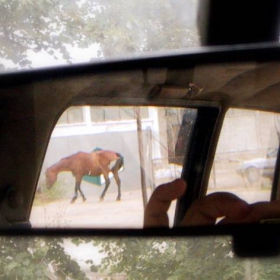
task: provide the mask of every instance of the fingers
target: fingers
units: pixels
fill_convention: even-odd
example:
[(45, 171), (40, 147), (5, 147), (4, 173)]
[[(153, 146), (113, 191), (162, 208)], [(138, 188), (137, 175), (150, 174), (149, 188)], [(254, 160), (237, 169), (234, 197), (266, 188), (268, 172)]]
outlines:
[[(238, 223), (253, 223), (268, 219), (280, 219), (280, 201), (266, 202), (261, 202), (249, 205), (244, 201), (233, 194), (224, 192), (224, 193), (217, 192), (199, 199), (193, 203), (187, 212), (180, 226), (187, 226), (210, 225), (215, 224), (218, 218), (223, 218), (219, 224)], [(144, 221), (144, 228), (153, 227), (168, 227), (169, 224), (167, 212), (172, 201), (181, 197), (186, 190), (186, 185), (183, 179), (178, 179), (172, 182), (162, 185), (157, 188), (152, 195), (145, 210)]]
[(254, 223), (261, 222), (265, 220), (274, 219), (280, 219), (280, 201), (274, 201), (270, 202), (260, 202), (253, 204), (250, 205), (250, 210), (248, 214), (239, 221), (241, 223)]
[(181, 226), (210, 225), (216, 223), (216, 219), (223, 217), (222, 221), (218, 224), (254, 223), (258, 223), (266, 220), (275, 219), (280, 219), (280, 201), (264, 202), (260, 202), (250, 205), (236, 196), (232, 194), (228, 193), (214, 193), (209, 195), (194, 202), (190, 208), (182, 221)]
[(250, 212), (250, 208), (247, 203), (236, 196), (230, 193), (221, 193), (217, 192), (209, 195), (198, 200), (194, 202), (186, 214), (180, 226), (182, 226), (212, 225), (216, 223), (217, 218), (225, 217), (227, 223), (242, 219), (247, 216)]
[(186, 190), (186, 182), (182, 179), (177, 179), (177, 180), (160, 186), (156, 188), (151, 197), (149, 201), (145, 210), (144, 219), (144, 228), (155, 227), (168, 227), (169, 225), (168, 217), (167, 212), (169, 208), (172, 201), (179, 198), (183, 195)]

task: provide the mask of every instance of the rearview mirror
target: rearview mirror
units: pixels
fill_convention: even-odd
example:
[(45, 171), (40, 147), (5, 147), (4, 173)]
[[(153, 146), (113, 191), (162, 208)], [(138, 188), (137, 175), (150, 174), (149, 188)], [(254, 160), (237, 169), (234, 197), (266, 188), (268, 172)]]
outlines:
[[(188, 54), (163, 55), (129, 60), (7, 74), (1, 76), (2, 140), (1, 158), (5, 164), (1, 170), (2, 216), (3, 225), (13, 225), (31, 222), (33, 227), (132, 228), (142, 228), (144, 209), (154, 189), (159, 185), (180, 177), (187, 182), (187, 190), (179, 200), (170, 216), (170, 226), (179, 226), (194, 201), (208, 194), (220, 191), (233, 192), (230, 188), (220, 188), (227, 180), (231, 180), (227, 166), (231, 165), (237, 183), (234, 193), (250, 192), (248, 203), (275, 200), (279, 197), (278, 183), (279, 179), (278, 156), (273, 157), (271, 166), (268, 159), (262, 157), (271, 149), (278, 150), (279, 144), (277, 123), (279, 107), (278, 101), (279, 77), (278, 48), (260, 46), (253, 48), (214, 48)], [(277, 222), (279, 217), (275, 211), (272, 216), (262, 216), (261, 222)], [(236, 129), (233, 124), (241, 124), (244, 119), (243, 132)], [(244, 178), (244, 188), (235, 192), (238, 185)], [(85, 164), (81, 157), (87, 158), (87, 163), (97, 163), (96, 166)], [(238, 139), (233, 138), (232, 128), (238, 132)], [(232, 118), (227, 124), (224, 117), (229, 113)], [(253, 198), (261, 190), (265, 197)], [(226, 143), (220, 148), (218, 143), (221, 139)], [(270, 176), (263, 175), (270, 168)], [(250, 142), (254, 135), (256, 142)], [(263, 159), (261, 165), (257, 159)]]

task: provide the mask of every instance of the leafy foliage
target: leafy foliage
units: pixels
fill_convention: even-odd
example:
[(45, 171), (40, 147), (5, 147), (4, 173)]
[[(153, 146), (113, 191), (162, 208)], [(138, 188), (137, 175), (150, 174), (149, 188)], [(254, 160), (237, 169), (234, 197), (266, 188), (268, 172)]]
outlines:
[[(81, 48), (87, 48), (97, 44), (100, 48), (98, 55), (102, 57), (119, 54), (128, 54), (133, 52), (158, 50), (175, 49), (197, 45), (197, 35), (195, 29), (187, 26), (185, 18), (182, 14), (182, 7), (186, 7), (186, 0), (177, 0), (127, 1), (123, 0), (113, 1), (96, 1), (34, 0), (0, 0), (0, 56), (4, 59), (8, 59), (22, 67), (31, 67), (32, 63), (27, 51), (38, 52), (44, 51), (55, 58), (62, 57), (66, 62), (71, 63), (71, 55), (68, 50), (68, 46), (77, 46)], [(193, 7), (194, 1), (189, 0)]]
[(101, 252), (106, 255), (102, 262), (100, 267), (101, 271), (109, 275), (113, 275), (117, 273), (125, 273), (129, 279), (166, 279), (170, 280), (197, 279), (222, 279), (226, 280), (235, 279), (278, 279), (280, 271), (278, 265), (278, 259), (262, 259), (258, 260), (250, 259), (237, 259), (231, 250), (231, 239), (224, 237), (209, 237), (205, 238), (199, 238), (185, 239), (181, 238), (167, 239), (142, 239), (140, 238), (112, 240), (96, 240), (96, 245), (102, 246)]
[(112, 240), (99, 244), (102, 248), (102, 253), (106, 253), (107, 257), (102, 260), (101, 271), (107, 271), (111, 273), (120, 273), (125, 272), (130, 279), (203, 279), (207, 276), (210, 279), (223, 279), (225, 270), (229, 269), (236, 260), (231, 257), (230, 239), (211, 238), (203, 239), (199, 238), (189, 239), (181, 239), (183, 238), (163, 240), (165, 239), (143, 239), (136, 238), (132, 239), (126, 239)]
[(79, 15), (77, 3), (71, 1), (71, 5), (67, 5), (66, 1), (44, 0), (37, 1), (29, 0), (2, 0), (0, 3), (1, 18), (0, 16), (0, 56), (5, 59), (10, 59), (22, 67), (31, 65), (31, 61), (29, 60), (27, 50), (32, 50), (38, 52), (43, 50), (55, 57), (60, 52), (66, 61), (70, 62), (70, 56), (66, 48), (65, 44), (70, 43), (81, 38), (75, 25), (79, 22)]
[(90, 11), (94, 16), (91, 20), (86, 22), (86, 30), (88, 30), (87, 38), (91, 38), (91, 42), (98, 42), (101, 47), (101, 51), (104, 56), (115, 54), (126, 54), (138, 51), (147, 51), (175, 49), (197, 45), (197, 35), (194, 29), (187, 27), (184, 16), (181, 16), (181, 11), (186, 5), (186, 1), (182, 0), (174, 1), (170, 0), (136, 1), (128, 1), (123, 0), (115, 1), (102, 1), (96, 0), (95, 2), (99, 7), (96, 11), (89, 1), (84, 4), (86, 10)]
[[(279, 279), (280, 273), (278, 264), (279, 258), (267, 259), (239, 259), (234, 256), (231, 250), (231, 240), (225, 237), (199, 238), (186, 239), (182, 238), (165, 239), (157, 238), (146, 239), (142, 238), (82, 238), (78, 237), (71, 240), (75, 245), (88, 244), (89, 257), (92, 246), (98, 246), (104, 257), (98, 267), (91, 259), (85, 262), (91, 266), (91, 271), (101, 273), (107, 279), (113, 279), (117, 275), (122, 275), (126, 279), (165, 279), (170, 280), (193, 279), (222, 279), (227, 280), (238, 279)], [(24, 237), (8, 238), (1, 237), (0, 244), (0, 279), (87, 279), (86, 275), (79, 266), (66, 252), (61, 238), (28, 238)]]
[(1, 254), (0, 263), (0, 278), (3, 279), (87, 279), (85, 273), (82, 272), (77, 262), (71, 259), (71, 258), (65, 251), (62, 239), (58, 238), (51, 238), (53, 239), (34, 237), (1, 237), (0, 242), (0, 250)]

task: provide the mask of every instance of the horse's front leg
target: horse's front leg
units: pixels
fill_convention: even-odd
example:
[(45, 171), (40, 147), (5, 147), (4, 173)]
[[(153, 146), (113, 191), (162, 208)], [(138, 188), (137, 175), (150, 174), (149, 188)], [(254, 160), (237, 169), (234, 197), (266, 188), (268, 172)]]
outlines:
[(82, 197), (84, 203), (86, 200), (86, 198), (80, 187), (80, 184), (78, 189), (79, 191), (79, 192)]
[(109, 177), (105, 177), (104, 175), (105, 181), (105, 187), (100, 197), (100, 201), (103, 201), (107, 190), (110, 184), (110, 180)]
[(80, 186), (81, 184), (81, 180), (76, 180), (75, 188), (75, 192), (73, 197), (71, 201), (71, 203), (74, 203), (78, 196), (78, 191), (82, 197), (83, 201), (86, 201), (86, 197), (85, 196), (81, 190)]
[(76, 200), (78, 196), (78, 183), (76, 180), (75, 186), (74, 195), (70, 203), (73, 204)]
[(77, 180), (77, 190), (80, 194), (82, 197), (84, 203), (86, 200), (86, 198), (84, 194), (81, 189), (81, 185), (82, 177), (78, 177)]

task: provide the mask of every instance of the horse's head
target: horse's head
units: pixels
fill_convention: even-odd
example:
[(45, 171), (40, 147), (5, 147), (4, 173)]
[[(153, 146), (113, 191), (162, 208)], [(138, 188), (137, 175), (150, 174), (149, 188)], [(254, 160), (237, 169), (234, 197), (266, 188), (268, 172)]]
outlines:
[(51, 188), (53, 186), (57, 179), (57, 174), (53, 172), (50, 171), (52, 170), (47, 169), (45, 173), (46, 179), (46, 184), (47, 188)]

